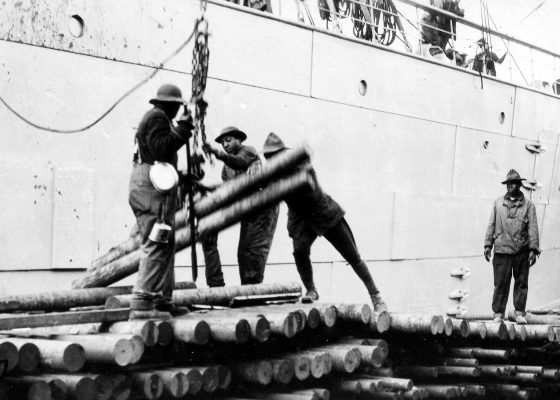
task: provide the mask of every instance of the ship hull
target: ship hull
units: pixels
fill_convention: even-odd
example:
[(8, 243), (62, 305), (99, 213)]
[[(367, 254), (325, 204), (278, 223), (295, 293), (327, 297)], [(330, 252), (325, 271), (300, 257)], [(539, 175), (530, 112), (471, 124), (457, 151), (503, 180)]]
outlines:
[[(445, 311), (451, 307), (465, 307), (472, 311), (489, 311), (493, 286), (492, 267), (483, 259), (483, 239), (493, 199), (505, 192), (500, 182), (511, 167), (540, 185), (538, 190), (526, 193), (537, 206), (542, 254), (530, 275), (528, 308), (557, 301), (560, 278), (560, 153), (558, 140), (559, 98), (477, 74), (230, 5), (211, 2), (207, 11), (210, 30), (210, 66), (206, 95), (209, 105), (206, 123), (209, 136), (216, 136), (223, 126), (236, 125), (248, 133), (247, 143), (259, 149), (272, 130), (292, 146), (306, 139), (314, 150), (313, 162), (323, 188), (343, 206), (362, 255), (393, 311)], [(192, 48), (189, 44), (152, 79), (117, 106), (104, 120), (85, 132), (76, 134), (47, 133), (27, 125), (4, 107), (0, 108), (4, 141), (0, 172), (2, 213), (0, 291), (5, 294), (68, 288), (72, 279), (82, 273), (90, 260), (127, 238), (135, 221), (127, 203), (135, 128), (160, 84), (171, 81), (190, 93)], [(58, 2), (36, 1), (9, 5), (0, 17), (1, 95), (23, 115), (41, 125), (67, 129), (86, 125), (106, 110), (119, 96), (148, 75), (187, 38), (199, 13), (198, 1), (124, 2), (99, 1), (85, 5), (78, 1)], [(312, 251), (319, 291), (324, 300), (367, 302), (367, 293), (348, 265), (324, 239), (318, 239)], [(264, 281), (298, 279), (286, 230), (286, 210), (283, 206)], [(238, 228), (233, 227), (220, 235), (220, 248), (227, 284), (239, 283), (236, 255)], [(68, 17), (79, 14), (85, 24), (85, 34), (77, 39), (67, 32)], [(188, 250), (177, 258), (178, 280), (190, 277)], [(449, 294), (458, 288), (471, 294), (461, 301), (449, 300)], [(538, 143), (547, 150), (539, 154), (530, 153), (525, 146)], [(459, 268), (471, 271), (462, 279), (450, 275)], [(208, 174), (218, 176), (218, 164)]]

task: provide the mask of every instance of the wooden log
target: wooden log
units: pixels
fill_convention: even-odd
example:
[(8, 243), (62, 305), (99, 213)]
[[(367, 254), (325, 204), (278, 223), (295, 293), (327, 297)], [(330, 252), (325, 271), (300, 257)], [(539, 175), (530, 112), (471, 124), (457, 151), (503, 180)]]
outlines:
[(219, 375), (218, 368), (213, 366), (208, 366), (204, 367), (200, 367), (199, 370), (202, 376), (203, 383), (202, 387), (202, 391), (206, 393), (214, 393), (218, 389), (219, 385)]
[(370, 379), (362, 379), (352, 377), (354, 378), (345, 380), (348, 382), (352, 382), (359, 383), (361, 387), (361, 394), (364, 396), (368, 396), (368, 395), (378, 391), (378, 390), (382, 390), (386, 387), (382, 386), (378, 386), (378, 383), (374, 381), (376, 380)]
[[(16, 381), (20, 381), (29, 383), (42, 382), (46, 383), (49, 387), (51, 392), (51, 400), (66, 400), (68, 393), (68, 389), (65, 383), (61, 380), (57, 378), (45, 378), (40, 375), (19, 375), (17, 376), (10, 376), (9, 379)], [(0, 399), (4, 399), (3, 398), (0, 393)]]
[(439, 328), (439, 317), (435, 315), (434, 316), (402, 314), (390, 313), (391, 319), (391, 324), (390, 329), (397, 332), (429, 334), (434, 335), (438, 334)]
[(510, 341), (514, 341), (516, 339), (517, 335), (517, 331), (514, 324), (508, 323), (506, 323), (506, 326), (508, 334), (508, 338)]
[(468, 330), (467, 338), (479, 338), (484, 340), (487, 336), (487, 327), (485, 323), (484, 322), (470, 321), (466, 321), (468, 324), (469, 329)]
[(129, 316), (129, 309), (113, 309), (111, 310), (99, 310), (79, 312), (70, 312), (24, 315), (16, 315), (8, 317), (4, 317), (0, 318), (0, 331), (22, 328), (29, 328), (45, 326), (53, 326), (75, 324), (101, 322), (111, 322), (128, 320)]
[(480, 371), (479, 367), (457, 366), (438, 366), (438, 376), (466, 377), (476, 377), (480, 376)]
[[(288, 293), (301, 293), (301, 287), (299, 283), (295, 282), (286, 282), (282, 283), (245, 285), (206, 288), (179, 290), (173, 291), (173, 301), (176, 306), (185, 306), (195, 304), (199, 304), (215, 306), (227, 306), (232, 298), (243, 295), (269, 294)], [(123, 307), (129, 307), (132, 296), (127, 295), (121, 296), (114, 296), (108, 299), (105, 306), (109, 309)]]
[[(144, 353), (145, 347), (144, 343), (141, 337), (137, 335), (129, 334), (122, 334), (117, 336), (122, 337), (120, 338), (127, 340), (131, 343), (132, 347), (132, 356), (130, 360), (130, 364), (134, 364), (138, 363), (141, 359)], [(115, 334), (100, 334), (100, 336), (111, 335), (117, 335)]]
[(238, 319), (234, 317), (232, 318), (207, 318), (206, 322), (210, 325), (210, 335), (211, 339), (217, 342), (235, 343), (240, 344), (248, 342), (251, 336), (251, 327), (249, 323), (246, 319)]
[(7, 369), (8, 372), (14, 370), (18, 364), (20, 355), (17, 347), (21, 347), (28, 342), (13, 341), (8, 339), (4, 337), (5, 338), (0, 338), (0, 360), (8, 360)]
[(377, 368), (365, 367), (367, 368), (363, 368), (363, 372), (371, 376), (372, 377), (395, 377), (395, 373), (393, 369), (394, 368), (387, 367)]
[(395, 373), (398, 377), (405, 378), (425, 378), (423, 377), (430, 378), (438, 378), (438, 367), (414, 366), (400, 366), (395, 369)]
[(468, 320), (471, 321), (481, 321), (488, 322), (492, 321), (494, 317), (493, 313), (464, 313), (460, 314), (457, 314), (455, 318)]
[(273, 373), (273, 380), (278, 383), (283, 384), (287, 384), (291, 382), (295, 374), (294, 365), (289, 358), (281, 359), (276, 358), (268, 360), (272, 363)]
[(231, 370), (230, 368), (224, 365), (216, 365), (215, 367), (217, 368), (218, 374), (218, 387), (221, 389), (228, 389), (230, 385), (232, 377)]
[(161, 320), (157, 321), (154, 321), (156, 326), (157, 336), (157, 343), (161, 346), (166, 346), (172, 343), (174, 336), (173, 332), (173, 328), (170, 321)]
[(369, 381), (373, 382), (378, 389), (383, 390), (389, 390), (393, 391), (396, 390), (400, 390), (404, 391), (411, 390), (413, 386), (413, 381), (409, 379), (398, 378), (388, 377), (374, 377), (366, 375), (359, 375), (358, 377), (363, 381)]
[(112, 374), (109, 377), (113, 384), (113, 389), (112, 400), (129, 400), (132, 395), (132, 384), (130, 379), (124, 375), (120, 375)]
[(187, 395), (189, 387), (189, 383), (187, 378), (185, 374), (178, 370), (173, 370), (160, 369), (156, 370), (148, 370), (143, 372), (150, 373), (156, 375), (160, 377), (163, 385), (163, 392), (164, 394), (173, 398), (181, 398)]
[(427, 391), (431, 397), (429, 398), (442, 399), (451, 399), (457, 397), (457, 386), (443, 385), (429, 385), (423, 384), (421, 385), (417, 385), (418, 387), (423, 389)]
[(447, 358), (430, 358), (431, 362), (435, 365), (450, 366), (461, 366), (476, 367), (480, 364), (478, 360), (474, 358), (455, 358), (449, 357)]
[(486, 337), (490, 339), (495, 339), (504, 341), (509, 339), (509, 333), (505, 324), (506, 323), (497, 323), (489, 322), (485, 323), (486, 327)]
[(361, 352), (357, 347), (349, 345), (329, 345), (325, 346), (316, 347), (316, 350), (323, 351), (331, 355), (333, 363), (333, 369), (336, 371), (350, 373), (354, 372), (359, 366), (361, 362)]
[(379, 333), (383, 333), (389, 331), (392, 323), (392, 317), (388, 312), (384, 311), (379, 313), (373, 312), (372, 313), (370, 328), (375, 331)]
[(506, 367), (508, 367), (512, 369), (516, 372), (520, 372), (533, 373), (541, 375), (545, 374), (544, 373), (545, 369), (543, 366), (523, 365), (510, 365)]
[(100, 329), (101, 332), (105, 331), (109, 333), (120, 334), (131, 334), (140, 336), (145, 346), (151, 347), (157, 344), (159, 339), (159, 329), (158, 327), (161, 322), (148, 321), (142, 320), (132, 320), (128, 321), (116, 322), (106, 326), (105, 329)]
[(235, 378), (245, 382), (263, 385), (268, 385), (272, 381), (273, 373), (273, 369), (272, 364), (268, 361), (255, 361), (253, 362), (241, 362), (230, 366), (232, 373)]
[[(547, 325), (556, 325), (556, 326), (560, 325), (560, 315), (539, 315), (527, 313), (525, 316), (528, 324)], [(513, 311), (509, 311), (507, 316), (509, 321), (515, 322), (515, 315)]]
[(210, 338), (211, 329), (209, 324), (203, 320), (181, 318), (177, 318), (170, 321), (173, 333), (174, 340), (185, 343), (201, 345), (207, 344)]
[(526, 335), (526, 341), (548, 341), (552, 342), (555, 340), (554, 329), (552, 326), (546, 325), (525, 325)]
[(453, 323), (451, 318), (442, 316), (442, 317), (444, 320), (444, 326), (443, 333), (445, 333), (445, 335), (449, 337), (450, 336), (453, 334)]
[(355, 395), (360, 395), (363, 391), (363, 387), (360, 381), (356, 380), (343, 380), (345, 381), (333, 382), (331, 383), (331, 387), (333, 391), (348, 393)]
[(376, 368), (380, 368), (386, 358), (386, 352), (381, 348), (377, 346), (355, 345), (351, 347), (356, 349), (360, 352), (361, 356), (361, 362), (365, 365)]
[(560, 380), (560, 369), (552, 368), (544, 368), (542, 375), (543, 378), (547, 379), (551, 379), (556, 381)]
[(162, 396), (164, 388), (164, 384), (162, 379), (158, 373), (148, 372), (135, 372), (130, 374), (133, 382), (133, 387), (138, 394), (150, 400), (154, 400), (158, 399)]
[(93, 379), (87, 376), (71, 374), (42, 374), (39, 376), (43, 379), (58, 379), (64, 382), (67, 388), (69, 397), (78, 400), (95, 400), (97, 393), (96, 394), (97, 387)]
[(302, 381), (307, 380), (311, 373), (311, 358), (303, 356), (295, 355), (284, 357), (288, 360), (293, 364), (294, 371), (294, 375), (298, 381)]
[[(291, 193), (305, 187), (314, 187), (315, 183), (314, 179), (308, 171), (300, 171), (291, 176), (281, 179), (235, 203), (198, 220), (198, 239), (212, 233), (218, 232), (238, 222), (245, 217), (257, 211), (277, 203)], [(83, 288), (107, 286), (137, 272), (141, 254), (141, 250), (139, 249), (93, 271), (88, 271), (86, 275), (73, 281), (72, 288)], [(189, 227), (175, 231), (176, 252), (181, 251), (193, 243)], [(239, 294), (239, 296), (248, 294)]]
[(435, 315), (435, 316), (437, 320), (437, 334), (443, 334), (445, 330), (445, 321), (442, 315)]
[(387, 356), (389, 352), (389, 348), (386, 340), (382, 339), (367, 339), (359, 338), (359, 339), (351, 337), (347, 337), (341, 339), (336, 342), (340, 344), (345, 344), (357, 346), (361, 346), (376, 347), (378, 352), (378, 355), (384, 360)]
[(265, 343), (270, 337), (272, 331), (270, 323), (264, 315), (253, 313), (244, 310), (242, 311), (233, 310), (225, 312), (212, 312), (211, 315), (217, 318), (233, 318), (244, 319), (249, 323), (250, 329), (250, 335), (257, 343)]
[(413, 388), (410, 390), (402, 392), (402, 394), (405, 400), (419, 400), (423, 398), (423, 393), (417, 388)]
[(482, 397), (486, 395), (486, 390), (485, 386), (476, 384), (462, 384), (461, 386), (466, 389), (467, 398), (469, 396)]
[(85, 351), (86, 359), (91, 362), (114, 364), (121, 366), (129, 365), (137, 356), (134, 351), (132, 343), (128, 340), (123, 338), (119, 335), (108, 334), (106, 335), (56, 335), (52, 338), (56, 341), (64, 341), (77, 343), (83, 347)]
[(320, 378), (327, 373), (325, 373), (325, 364), (326, 360), (323, 356), (324, 352), (312, 351), (302, 351), (297, 354), (293, 355), (287, 355), (288, 358), (300, 357), (304, 357), (310, 359), (310, 374), (315, 378)]
[[(270, 180), (278, 176), (296, 163), (299, 163), (309, 157), (308, 150), (302, 147), (298, 147), (290, 151), (282, 154), (269, 161), (258, 173), (249, 175), (245, 174), (224, 183), (207, 195), (195, 202), (194, 207), (195, 215), (199, 218), (206, 216), (239, 198), (270, 182)], [(124, 242), (112, 248), (105, 254), (97, 258), (91, 262), (87, 269), (93, 271), (134, 251), (140, 247), (140, 237), (138, 232), (134, 231), (132, 235)], [(186, 226), (186, 222), (188, 219), (188, 210), (184, 208), (175, 213), (176, 229), (180, 229)]]
[(31, 343), (39, 349), (40, 355), (40, 360), (41, 364), (50, 368), (71, 372), (77, 372), (84, 366), (86, 359), (85, 350), (81, 345), (71, 341), (63, 341), (40, 339), (9, 338), (9, 342), (16, 346), (22, 346), (27, 343)]
[(10, 394), (10, 398), (33, 400), (51, 400), (51, 387), (46, 383), (41, 381), (29, 382), (15, 379), (8, 377), (3, 378), (3, 382), (8, 388)]
[(338, 303), (333, 305), (336, 307), (338, 317), (341, 321), (345, 322), (356, 323), (360, 324), (367, 325), (371, 322), (372, 312), (371, 308), (366, 304), (350, 304)]
[[(525, 400), (529, 400), (533, 398), (532, 394), (526, 390), (521, 390), (518, 385), (490, 384), (492, 385), (485, 385), (488, 394), (491, 395), (500, 396), (500, 398), (513, 399)], [(516, 390), (505, 390), (504, 387), (509, 386), (513, 387), (517, 386), (519, 388)]]
[(157, 373), (162, 370), (174, 372), (181, 372), (186, 378), (187, 395), (195, 396), (201, 392), (204, 383), (202, 375), (200, 371), (200, 367), (192, 366), (181, 366), (179, 367), (172, 367), (158, 368), (157, 370), (153, 370), (154, 373)]
[(311, 396), (315, 395), (317, 396), (317, 400), (329, 400), (330, 398), (330, 391), (327, 389), (315, 387), (308, 387), (308, 388), (300, 390), (291, 390), (287, 393), (299, 396), (307, 396), (311, 395)]
[(449, 320), (452, 326), (452, 330), (453, 334), (459, 337), (465, 338), (469, 337), (470, 333), (470, 327), (469, 322), (465, 320), (455, 319), (450, 319), (451, 318), (447, 319)]

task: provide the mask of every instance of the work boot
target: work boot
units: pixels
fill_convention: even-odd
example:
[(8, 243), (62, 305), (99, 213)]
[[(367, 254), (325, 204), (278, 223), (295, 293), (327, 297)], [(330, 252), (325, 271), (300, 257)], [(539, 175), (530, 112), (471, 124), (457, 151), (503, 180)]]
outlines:
[(524, 318), (525, 313), (522, 311), (515, 311), (515, 322), (520, 325), (526, 325), (527, 323), (527, 321), (525, 317)]
[(388, 308), (385, 302), (379, 293), (375, 294), (370, 295), (371, 300), (374, 308), (374, 312), (379, 313), (384, 311), (388, 311)]
[(169, 319), (172, 317), (169, 312), (159, 311), (155, 309), (155, 305), (153, 299), (133, 298), (131, 301), (131, 309), (129, 315), (129, 320), (144, 319)]
[(183, 315), (188, 313), (191, 311), (186, 307), (184, 307), (178, 306), (170, 302), (156, 302), (155, 307), (156, 311), (169, 313), (174, 316), (177, 315)]
[(306, 294), (302, 297), (301, 302), (304, 303), (313, 303), (313, 302), (318, 300), (319, 299), (319, 295), (316, 289), (315, 288), (307, 290)]
[(501, 323), (504, 322), (504, 318), (505, 314), (503, 313), (494, 313), (494, 317), (493, 322), (497, 323)]

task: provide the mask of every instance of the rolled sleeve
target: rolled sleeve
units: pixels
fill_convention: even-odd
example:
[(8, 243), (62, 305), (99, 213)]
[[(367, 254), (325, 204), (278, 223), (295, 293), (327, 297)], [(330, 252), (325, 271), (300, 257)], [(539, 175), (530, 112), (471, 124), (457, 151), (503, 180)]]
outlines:
[(529, 246), (530, 250), (532, 250), (540, 254), (539, 234), (537, 218), (535, 205), (531, 201), (528, 205), (528, 226)]
[(494, 243), (494, 238), (496, 222), (496, 204), (494, 203), (492, 207), (490, 216), (486, 233), (485, 237), (484, 246), (485, 248), (488, 247), (492, 248)]

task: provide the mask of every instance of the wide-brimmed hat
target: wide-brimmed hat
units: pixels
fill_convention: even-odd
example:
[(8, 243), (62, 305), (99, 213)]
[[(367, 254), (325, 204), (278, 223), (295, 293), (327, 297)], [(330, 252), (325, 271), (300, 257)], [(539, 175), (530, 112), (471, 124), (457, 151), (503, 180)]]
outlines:
[(263, 146), (263, 153), (265, 156), (273, 154), (278, 152), (287, 148), (283, 141), (272, 131), (267, 137)]
[(242, 142), (246, 140), (247, 136), (244, 132), (233, 126), (232, 126), (224, 128), (221, 132), (219, 136), (215, 139), (216, 142), (221, 144), (222, 141), (225, 136), (232, 136), (237, 138)]
[(153, 104), (159, 102), (170, 102), (184, 104), (185, 102), (182, 97), (182, 93), (180, 89), (176, 86), (171, 84), (163, 84), (158, 90), (155, 98), (150, 99), (149, 103)]
[(510, 182), (521, 182), (527, 179), (524, 178), (521, 178), (519, 174), (516, 170), (512, 169), (508, 172), (505, 182), (504, 180), (502, 183), (502, 184), (506, 184)]

